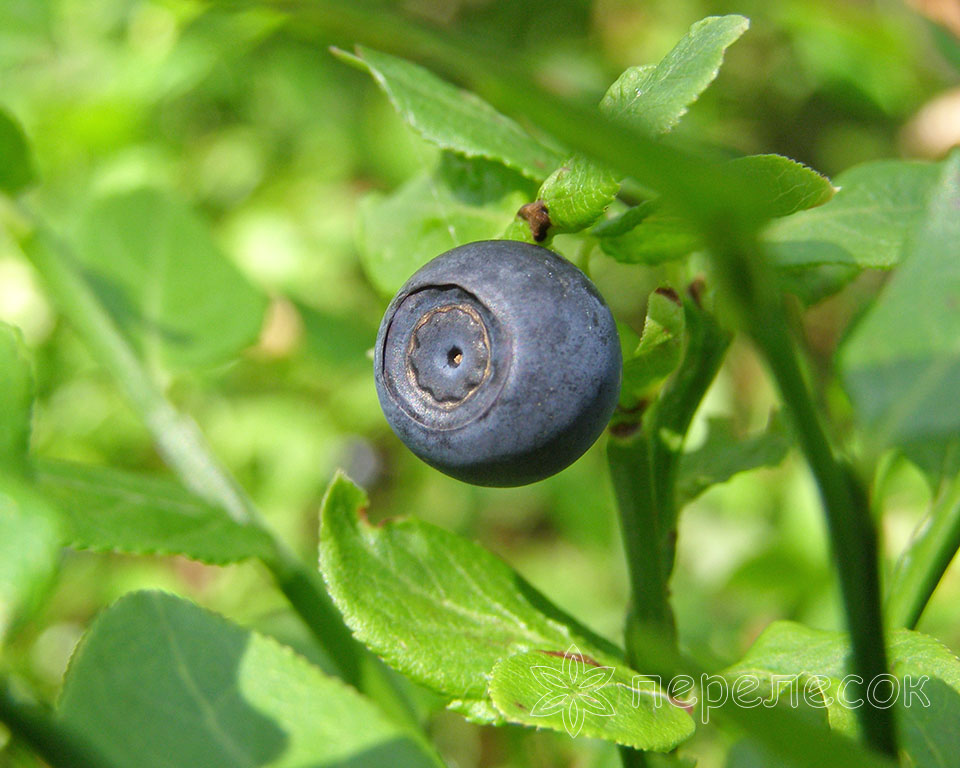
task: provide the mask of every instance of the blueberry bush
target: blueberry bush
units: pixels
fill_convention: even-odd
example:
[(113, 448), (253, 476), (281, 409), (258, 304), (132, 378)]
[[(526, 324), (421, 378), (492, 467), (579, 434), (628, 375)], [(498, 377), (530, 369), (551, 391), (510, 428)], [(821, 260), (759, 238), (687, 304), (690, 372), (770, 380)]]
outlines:
[[(953, 112), (936, 120), (960, 71), (955, 25), (930, 2), (911, 10), (850, 3), (715, 4), (695, 2), (421, 3), (122, 0), (91, 4), (65, 0), (0, 6), (0, 734), (0, 765), (96, 768), (230, 766), (955, 766), (960, 747), (960, 670), (956, 575), (947, 570), (960, 544), (960, 153)], [(476, 242), (477, 273), (535, 313), (515, 326), (514, 344), (550, 374), (590, 348), (580, 324), (553, 340), (546, 331), (577, 308), (490, 266), (499, 254), (553, 251), (586, 297), (592, 280), (614, 314), (622, 358), (618, 403), (577, 439), (576, 456), (606, 423), (605, 435), (567, 470), (522, 489), (476, 488), (421, 464), (391, 432), (378, 404), (372, 365), (378, 325), (391, 295), (438, 254)], [(564, 400), (544, 411), (532, 372), (501, 412), (497, 438), (564, 418)], [(417, 453), (445, 465), (481, 449), (472, 431), (465, 439), (417, 435)], [(464, 478), (510, 486), (548, 474), (507, 463)], [(453, 283), (474, 268), (453, 258), (441, 277)], [(556, 469), (573, 459), (552, 443)]]

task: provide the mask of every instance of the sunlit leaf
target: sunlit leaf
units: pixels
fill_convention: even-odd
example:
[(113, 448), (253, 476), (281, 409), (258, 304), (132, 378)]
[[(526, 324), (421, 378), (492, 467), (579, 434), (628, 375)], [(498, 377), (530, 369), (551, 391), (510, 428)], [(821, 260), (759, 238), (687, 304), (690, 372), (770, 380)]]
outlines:
[(683, 354), (685, 315), (681, 301), (675, 296), (663, 291), (656, 291), (649, 296), (644, 327), (640, 340), (636, 347), (624, 356), (621, 393), (621, 404), (628, 408), (632, 406), (647, 393), (650, 388), (659, 383), (678, 366)]
[(66, 723), (84, 734), (118, 768), (167, 768), (172, 765), (223, 768), (259, 766), (279, 768), (392, 765), (409, 768), (441, 765), (419, 738), (398, 726), (355, 690), (321, 672), (285, 646), (229, 622), (171, 594), (140, 592), (122, 598), (97, 619), (76, 650), (66, 676), (58, 714)]
[(59, 562), (61, 545), (58, 514), (45, 499), (12, 475), (0, 471), (0, 643), (12, 626), (25, 619), (38, 608), (53, 582)]
[(669, 131), (718, 74), (726, 48), (738, 39), (749, 27), (749, 20), (737, 14), (702, 19), (694, 24), (684, 38), (655, 66), (638, 66), (626, 70), (607, 92), (601, 104), (601, 109), (611, 116), (620, 119), (642, 130), (654, 133), (663, 133)]
[(341, 474), (330, 485), (323, 503), (320, 540), (320, 564), (331, 595), (358, 639), (400, 672), (447, 697), (451, 707), (478, 721), (498, 721), (500, 717), (490, 702), (487, 688), (490, 673), (498, 661), (508, 656), (537, 649), (566, 650), (572, 643), (603, 664), (620, 664), (619, 651), (561, 612), (505, 563), (475, 543), (427, 523), (411, 519), (372, 525), (361, 515), (366, 505), (366, 495)]
[(64, 541), (73, 548), (141, 554), (183, 555), (203, 562), (222, 564), (253, 558), (267, 559), (275, 552), (269, 535), (258, 527), (235, 522), (221, 509), (209, 505), (172, 480), (114, 469), (61, 462), (37, 462), (35, 473), (40, 486), (50, 497), (59, 501), (64, 518)]
[(625, 666), (605, 666), (574, 648), (558, 651), (536, 650), (508, 657), (494, 667), (490, 684), (490, 694), (494, 704), (507, 720), (539, 728), (550, 728), (575, 737), (598, 738), (645, 750), (668, 751), (691, 736), (695, 729), (692, 717), (650, 679), (642, 676)]
[(351, 64), (369, 72), (388, 97), (403, 119), (426, 140), (442, 148), (470, 157), (484, 158), (504, 164), (532, 180), (541, 181), (563, 160), (563, 155), (537, 141), (512, 120), (504, 116), (474, 94), (457, 88), (417, 64), (365, 47), (358, 47), (355, 55), (334, 49), (335, 55)]
[[(953, 765), (956, 745), (960, 742), (960, 660), (940, 642), (924, 634), (907, 630), (897, 630), (888, 640), (892, 680), (878, 683), (873, 690), (874, 701), (885, 701), (896, 710), (901, 746), (914, 765), (924, 768), (946, 768)], [(750, 698), (771, 698), (778, 687), (780, 701), (790, 701), (792, 684), (798, 698), (806, 699), (808, 705), (824, 711), (832, 728), (856, 734), (856, 712), (860, 705), (854, 689), (844, 682), (848, 672), (850, 652), (848, 641), (844, 633), (811, 629), (792, 622), (780, 621), (768, 626), (741, 661), (723, 673), (729, 679), (745, 676), (754, 676), (762, 686)]]
[[(655, 264), (679, 258), (705, 246), (688, 221), (671, 208), (652, 202), (635, 207), (615, 219), (603, 222), (594, 228), (594, 234), (599, 235), (603, 251), (622, 262)], [(787, 216), (811, 207), (823, 205), (833, 197), (835, 191), (829, 180), (812, 169), (780, 155), (751, 155), (728, 161), (726, 165), (753, 187), (764, 206), (762, 216), (770, 218)]]
[[(693, 25), (688, 33), (658, 64), (631, 67), (610, 87), (600, 104), (601, 111), (647, 131), (662, 133), (669, 131), (718, 74), (725, 49), (747, 29), (749, 22), (742, 16), (708, 17)], [(536, 198), (544, 202), (550, 218), (550, 234), (579, 231), (593, 224), (604, 212), (617, 195), (620, 181), (612, 171), (579, 154), (573, 154), (543, 184)]]
[(84, 274), (116, 322), (152, 367), (163, 369), (186, 369), (225, 362), (258, 338), (267, 302), (218, 248), (203, 222), (184, 205), (157, 190), (143, 189), (114, 195), (96, 202), (82, 221), (77, 252)]
[(922, 216), (927, 197), (940, 175), (940, 165), (910, 161), (883, 160), (856, 166), (835, 177), (834, 184), (839, 190), (833, 200), (824, 205), (772, 222), (764, 236), (771, 258), (780, 266), (850, 265), (862, 268), (888, 268), (898, 263), (907, 237)]
[(371, 195), (363, 201), (360, 213), (360, 243), (363, 266), (371, 281), (386, 295), (392, 295), (420, 267), (433, 258), (456, 246), (499, 236), (532, 193), (530, 183), (514, 172), (498, 164), (483, 160), (472, 160), (445, 153), (437, 169), (418, 175), (387, 196)]
[(603, 213), (616, 196), (619, 189), (619, 181), (613, 172), (595, 163), (582, 155), (574, 154), (546, 179), (536, 197), (543, 201), (550, 217), (550, 235), (579, 231), (594, 223)]

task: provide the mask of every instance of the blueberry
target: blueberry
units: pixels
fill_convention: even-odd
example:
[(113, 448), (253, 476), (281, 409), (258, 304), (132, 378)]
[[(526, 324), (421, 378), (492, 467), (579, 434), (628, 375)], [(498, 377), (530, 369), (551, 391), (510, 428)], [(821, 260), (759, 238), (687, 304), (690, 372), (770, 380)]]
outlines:
[(534, 482), (556, 473), (577, 459), (601, 435), (617, 403), (621, 370), (621, 354), (615, 323), (605, 302), (588, 278), (571, 264), (543, 247), (512, 241), (480, 241), (441, 254), (414, 274), (391, 301), (380, 326), (375, 349), (375, 379), (382, 410), (395, 433), (419, 458), (448, 475), (479, 485), (512, 486)]

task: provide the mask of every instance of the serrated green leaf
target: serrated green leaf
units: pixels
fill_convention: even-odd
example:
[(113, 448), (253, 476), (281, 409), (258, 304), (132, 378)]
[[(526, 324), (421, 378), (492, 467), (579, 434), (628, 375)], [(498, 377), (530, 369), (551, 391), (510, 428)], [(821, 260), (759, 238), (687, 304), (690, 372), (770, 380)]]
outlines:
[(854, 167), (838, 175), (833, 182), (839, 191), (829, 203), (770, 223), (763, 237), (773, 262), (782, 267), (807, 267), (819, 265), (849, 265), (861, 268), (888, 268), (898, 263), (908, 234), (923, 214), (925, 203), (942, 170), (938, 164), (907, 161), (883, 160)]
[(723, 60), (724, 51), (749, 28), (749, 20), (742, 16), (729, 15), (702, 19), (694, 24), (684, 38), (655, 66), (634, 67), (626, 70), (607, 92), (601, 103), (601, 108), (612, 117), (623, 120), (632, 126), (651, 133), (666, 133), (677, 123), (690, 106), (716, 77)]
[[(960, 741), (960, 660), (935, 638), (908, 630), (896, 630), (888, 639), (891, 675), (898, 680), (895, 702), (901, 747), (918, 768), (945, 768), (954, 764), (957, 745)], [(843, 633), (811, 629), (793, 622), (781, 621), (772, 624), (764, 631), (742, 660), (723, 673), (728, 678), (749, 675), (757, 676), (763, 687), (757, 692), (758, 696), (770, 695), (775, 685), (787, 686), (792, 676), (797, 675), (801, 693), (806, 682), (809, 687), (809, 697), (825, 710), (831, 727), (844, 732), (855, 733), (857, 700), (851, 689), (841, 685), (847, 672), (850, 650), (847, 638)], [(892, 695), (892, 684), (888, 683), (874, 694), (879, 698)]]
[(726, 165), (759, 191), (764, 204), (763, 217), (768, 218), (779, 218), (826, 204), (835, 196), (836, 189), (825, 176), (808, 167), (789, 158), (775, 154), (760, 154), (735, 158)]
[(737, 474), (757, 468), (775, 466), (783, 460), (791, 445), (790, 435), (778, 419), (773, 418), (767, 428), (758, 434), (738, 439), (734, 433), (731, 420), (724, 418), (710, 418), (707, 423), (707, 435), (705, 441), (696, 449), (683, 454), (679, 464), (677, 483), (678, 504), (682, 507), (714, 485), (725, 482)]
[(76, 651), (66, 676), (58, 715), (69, 726), (84, 734), (118, 768), (166, 768), (170, 766), (312, 768), (340, 766), (377, 767), (387, 764), (407, 768), (442, 765), (416, 737), (393, 722), (354, 689), (326, 675), (285, 646), (225, 620), (173, 595), (140, 591), (125, 597), (97, 618)]
[(654, 682), (623, 666), (605, 666), (573, 647), (562, 651), (537, 650), (504, 658), (494, 667), (489, 688), (492, 702), (508, 721), (565, 732), (572, 737), (600, 738), (638, 749), (654, 751), (668, 751), (691, 736), (696, 728), (688, 712), (655, 687)]
[(370, 73), (386, 94), (402, 118), (426, 140), (442, 148), (470, 157), (484, 158), (500, 163), (539, 183), (563, 161), (563, 155), (537, 141), (512, 120), (501, 114), (475, 94), (456, 88), (417, 64), (365, 47), (358, 47), (356, 56), (334, 48), (334, 54), (343, 60)]
[(114, 319), (150, 366), (162, 370), (180, 370), (226, 362), (259, 337), (267, 300), (243, 276), (215, 244), (204, 223), (183, 204), (156, 190), (143, 189), (114, 195), (95, 202), (81, 223), (77, 254), (86, 278)]
[(20, 126), (5, 110), (0, 109), (0, 192), (12, 195), (17, 195), (36, 181), (36, 170), (29, 145)]
[[(608, 90), (600, 104), (601, 111), (612, 117), (622, 119), (639, 128), (655, 133), (665, 133), (673, 127), (705, 88), (714, 80), (722, 62), (723, 53), (749, 26), (748, 20), (740, 16), (707, 17), (695, 24), (689, 32), (659, 64), (630, 67)], [(619, 179), (612, 171), (579, 154), (573, 154), (543, 183), (537, 196), (545, 205), (550, 216), (550, 235), (579, 231), (589, 226), (602, 216), (619, 191)]]
[(25, 619), (38, 608), (53, 582), (59, 562), (61, 545), (60, 540), (59, 518), (56, 511), (45, 499), (12, 475), (0, 471), (0, 643), (11, 628)]
[(550, 235), (580, 231), (593, 224), (605, 211), (616, 196), (620, 186), (618, 178), (613, 172), (578, 153), (570, 157), (545, 180), (536, 197), (543, 201), (550, 216)]
[(59, 502), (64, 518), (64, 542), (73, 548), (141, 554), (182, 555), (207, 563), (224, 564), (252, 558), (268, 559), (275, 553), (270, 536), (258, 527), (235, 522), (222, 509), (209, 505), (172, 480), (114, 469), (61, 462), (42, 461), (35, 464), (35, 479), (47, 495)]
[(34, 393), (34, 381), (30, 362), (19, 330), (0, 322), (0, 471), (5, 467), (14, 472), (24, 471), (29, 444)]
[(498, 164), (478, 159), (472, 160), (445, 153), (436, 169), (415, 177), (388, 196), (369, 196), (362, 203), (360, 213), (360, 241), (362, 262), (369, 279), (386, 295), (393, 295), (413, 272), (433, 258), (458, 245), (499, 236), (532, 193), (532, 187), (523, 177)]
[(621, 403), (629, 408), (671, 373), (679, 364), (683, 354), (685, 319), (684, 309), (677, 297), (654, 291), (649, 297), (643, 332), (637, 347), (624, 357), (621, 393)]
[(497, 662), (511, 655), (538, 649), (566, 650), (572, 643), (603, 664), (620, 664), (620, 651), (567, 617), (500, 559), (472, 542), (430, 524), (410, 519), (372, 525), (360, 516), (367, 504), (366, 495), (343, 475), (337, 475), (326, 492), (321, 513), (320, 565), (331, 595), (356, 637), (394, 668), (446, 697), (453, 708), (478, 721), (493, 722), (501, 718), (490, 702), (487, 689), (490, 674)]
[(879, 298), (842, 346), (839, 357), (842, 376), (861, 422), (868, 428), (879, 446), (921, 440), (946, 439), (960, 434), (960, 411), (955, 406), (960, 383), (960, 261), (956, 256), (960, 235), (960, 151), (947, 160), (916, 231), (906, 247), (904, 261)]
[[(675, 211), (654, 201), (646, 203), (594, 228), (604, 252), (621, 262), (656, 264), (680, 258), (704, 247), (701, 239), (689, 223)], [(814, 206), (821, 206), (832, 198), (835, 191), (829, 180), (813, 170), (786, 157), (768, 154), (746, 156), (729, 161), (726, 165), (753, 186), (764, 205), (762, 216), (766, 218), (783, 217)]]

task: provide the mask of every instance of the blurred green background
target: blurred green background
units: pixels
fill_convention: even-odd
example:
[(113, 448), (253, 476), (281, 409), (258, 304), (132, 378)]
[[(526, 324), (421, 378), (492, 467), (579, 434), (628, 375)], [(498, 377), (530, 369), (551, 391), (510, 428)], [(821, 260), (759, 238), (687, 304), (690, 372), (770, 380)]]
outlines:
[[(229, 365), (168, 380), (169, 396), (195, 419), (275, 527), (304, 558), (315, 559), (318, 500), (339, 466), (370, 492), (373, 517), (413, 514), (473, 538), (504, 557), (557, 604), (619, 642), (627, 593), (612, 496), (600, 442), (568, 471), (531, 487), (507, 490), (476, 489), (445, 477), (418, 462), (389, 431), (377, 404), (368, 352), (388, 296), (378, 295), (360, 268), (355, 233), (359, 202), (371, 191), (392, 191), (437, 154), (404, 126), (370, 78), (334, 59), (326, 48), (353, 44), (261, 11), (223, 12), (186, 0), (1, 0), (0, 5), (0, 103), (22, 123), (34, 144), (43, 185), (32, 197), (37, 210), (69, 237), (91, 201), (111, 192), (147, 186), (166, 189), (198, 210), (231, 260), (272, 299), (258, 345)], [(701, 16), (739, 12), (751, 18), (751, 31), (728, 51), (722, 74), (677, 129), (696, 141), (748, 152), (784, 153), (830, 176), (861, 161), (892, 156), (941, 156), (949, 144), (950, 115), (923, 108), (959, 85), (960, 48), (951, 34), (901, 2), (818, 0), (700, 2), (696, 0), (505, 2), (482, 0), (408, 0), (404, 10), (515, 51), (555, 90), (597, 99), (626, 66), (657, 61)], [(723, 663), (736, 659), (771, 620), (789, 617), (824, 629), (838, 627), (837, 597), (815, 491), (801, 461), (792, 453), (780, 468), (746, 474), (707, 493), (682, 514), (674, 598), (684, 644)], [(53, 698), (75, 642), (98, 611), (132, 588), (157, 587), (184, 594), (247, 625), (274, 633), (312, 657), (317, 653), (263, 570), (252, 564), (215, 568), (177, 559), (66, 552), (55, 598), (8, 650), (7, 664)], [(6, 234), (0, 229), (0, 319), (21, 327), (36, 359), (40, 394), (33, 441), (36, 455), (164, 472), (145, 429), (45, 297), (38, 279)], [(451, 764), (461, 766), (616, 765), (614, 748), (552, 733), (474, 727), (441, 710), (431, 718), (431, 731)], [(697, 420), (689, 447), (703, 438), (706, 415), (731, 414), (744, 433), (762, 426), (777, 399), (750, 345), (737, 341)], [(930, 498), (920, 473), (899, 461), (878, 489), (887, 569), (899, 552)], [(861, 280), (801, 319), (809, 351), (824, 366), (872, 282)], [(644, 295), (598, 252), (590, 268), (624, 319), (639, 328)], [(960, 649), (960, 626), (950, 608), (960, 597), (960, 574), (952, 572), (939, 590), (919, 628)], [(681, 749), (707, 766), (722, 765), (726, 741), (709, 727)], [(0, 729), (0, 765), (33, 765), (33, 758), (10, 750)]]

